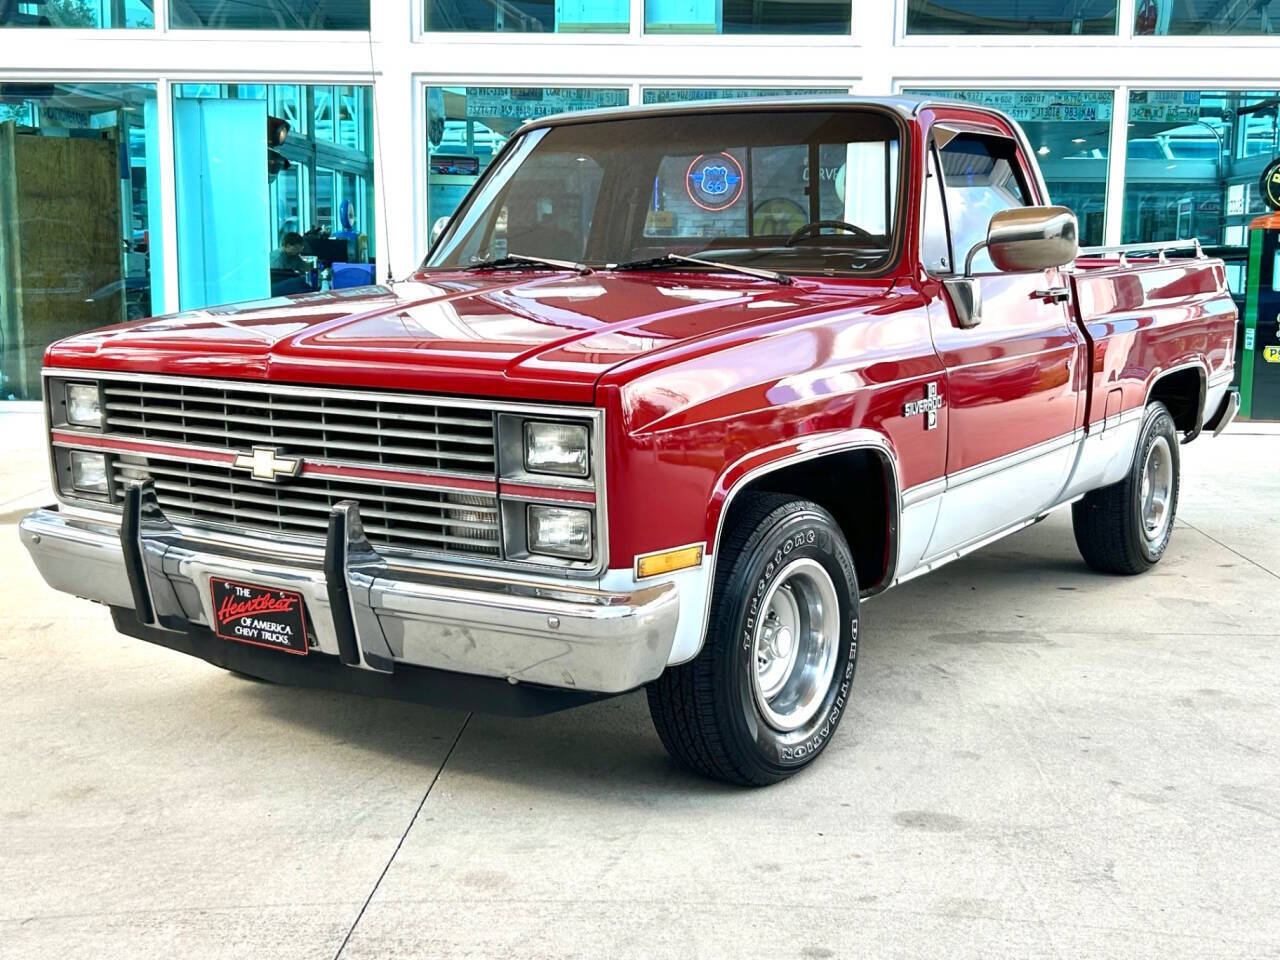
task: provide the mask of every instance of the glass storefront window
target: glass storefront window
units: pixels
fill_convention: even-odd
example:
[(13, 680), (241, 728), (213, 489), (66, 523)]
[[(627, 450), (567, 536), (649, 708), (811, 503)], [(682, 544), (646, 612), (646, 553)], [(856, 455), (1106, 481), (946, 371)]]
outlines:
[(1069, 206), (1078, 216), (1082, 245), (1101, 245), (1104, 241), (1108, 159), (1114, 96), (1109, 90), (916, 90), (905, 91), (910, 94), (971, 102), (1000, 109), (1019, 122), (1037, 156), (1052, 202)]
[(334, 133), (335, 129), (333, 111), (334, 98), (332, 87), (323, 86), (315, 89), (312, 99), (312, 126), (316, 139), (332, 142), (335, 138)]
[(99, 83), (18, 83), (0, 82), (0, 277), (0, 399), (39, 399), (42, 352), (52, 341), (90, 329), (143, 317), (164, 308), (157, 161), (155, 85)]
[(376, 277), (374, 244), (371, 88), (357, 86), (180, 84), (175, 86), (174, 142), (180, 308), (186, 310), (226, 302), (364, 284)]
[(1243, 245), (1248, 222), (1264, 210), (1257, 187), (1263, 168), (1280, 150), (1277, 140), (1277, 111), (1280, 107), (1280, 91), (1237, 92), (1172, 90), (1134, 90), (1130, 98), (1122, 240), (1129, 243), (1198, 238), (1206, 245)]
[(425, 30), (442, 32), (492, 32), (627, 33), (630, 25), (630, 0), (519, 0), (515, 2), (493, 3), (488, 0), (425, 0)]
[(1069, 3), (1035, 2), (1014, 2), (1010, 0), (907, 0), (906, 33), (911, 34), (971, 35), (1014, 35), (1037, 34), (1068, 35), (1098, 35), (1115, 34), (1117, 26), (1117, 0), (1075, 0)]
[(368, 31), (370, 24), (370, 0), (267, 0), (263, 2), (228, 2), (224, 0), (170, 0), (170, 23), (173, 28), (220, 29), (309, 30), (339, 30)]
[(306, 134), (310, 128), (306, 107), (306, 94), (304, 86), (296, 84), (282, 84), (265, 88), (268, 99), (268, 110), (271, 115), (282, 119), (289, 123), (292, 132), (299, 134)]
[(643, 88), (642, 97), (643, 104), (659, 104), (698, 101), (712, 101), (730, 99), (783, 96), (830, 95), (841, 95), (849, 93), (848, 88), (686, 88)]
[(102, 28), (153, 28), (155, 24), (151, 0), (115, 0), (111, 2), (99, 2), (95, 0), (0, 0), (0, 27)]
[(717, 0), (645, 0), (645, 29), (646, 33), (715, 34), (788, 34), (803, 35), (826, 34), (850, 34), (852, 4), (847, 0)]
[(1227, 3), (1217, 0), (1136, 0), (1134, 20), (1134, 32), (1136, 36), (1163, 35), (1265, 35), (1280, 32), (1280, 10), (1272, 0), (1244, 3)]
[(428, 224), (434, 226), (438, 221), (451, 215), (467, 192), (496, 154), (524, 121), (561, 112), (627, 105), (629, 94), (627, 89), (597, 88), (430, 87), (427, 92), (428, 180)]
[(336, 142), (350, 149), (363, 150), (366, 146), (365, 134), (367, 130), (364, 89), (356, 86), (336, 86), (337, 121)]

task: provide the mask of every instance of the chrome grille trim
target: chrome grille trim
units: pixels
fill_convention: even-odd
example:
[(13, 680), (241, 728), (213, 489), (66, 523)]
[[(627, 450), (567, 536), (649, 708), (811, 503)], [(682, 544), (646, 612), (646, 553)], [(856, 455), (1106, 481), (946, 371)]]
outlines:
[(107, 381), (103, 383), (105, 433), (125, 438), (241, 449), (255, 443), (279, 447), (284, 455), (357, 462), (367, 466), (411, 466), (423, 470), (491, 479), (496, 470), (493, 412), (484, 409), (456, 408), (442, 401), (420, 403), (394, 397), (353, 400), (336, 391), (315, 393), (313, 405), (300, 404), (293, 394), (283, 400), (268, 386), (239, 386), (232, 381), (216, 387), (203, 383), (166, 385), (157, 390), (148, 380)]
[[(125, 381), (103, 380), (104, 434), (117, 438), (164, 443), (197, 444), (205, 448), (241, 451), (256, 443), (277, 448), (282, 456), (344, 462), (360, 467), (414, 469), (490, 481), (496, 476), (494, 414), (486, 409), (452, 406), (443, 401), (391, 396), (352, 398), (339, 391), (314, 391), (308, 404), (296, 393), (282, 393), (268, 385), (227, 382), (157, 383), (142, 379)], [(258, 479), (231, 468), (139, 454), (112, 457), (112, 496), (119, 499), (126, 480), (152, 476), (160, 506), (174, 520), (317, 541), (325, 535), (332, 506), (345, 499), (358, 500), (367, 536), (376, 547), (502, 559), (496, 496), (423, 491), (329, 478), (297, 477), (283, 485)]]
[(112, 485), (118, 498), (127, 479), (153, 477), (158, 501), (166, 516), (176, 521), (323, 541), (332, 505), (344, 499), (358, 500), (368, 539), (377, 546), (413, 550), (464, 553), (472, 556), (501, 557), (496, 496), (428, 491), (413, 494), (403, 487), (384, 487), (327, 478), (298, 477), (283, 485), (255, 479), (243, 472), (215, 466), (125, 454), (112, 459)]

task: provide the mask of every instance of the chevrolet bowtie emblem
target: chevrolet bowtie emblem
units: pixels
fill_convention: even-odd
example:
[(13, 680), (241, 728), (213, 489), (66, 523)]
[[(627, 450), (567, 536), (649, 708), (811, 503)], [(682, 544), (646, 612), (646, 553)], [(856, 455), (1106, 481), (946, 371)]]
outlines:
[(255, 479), (274, 481), (281, 477), (292, 477), (297, 475), (301, 466), (301, 458), (281, 457), (276, 447), (254, 446), (251, 453), (242, 453), (237, 455), (233, 463), (234, 468), (249, 470)]
[(926, 388), (926, 395), (923, 399), (906, 402), (903, 407), (904, 417), (912, 417), (922, 413), (926, 415), (925, 430), (935, 429), (937, 425), (937, 414), (944, 404), (944, 399), (938, 394), (938, 383), (930, 382)]

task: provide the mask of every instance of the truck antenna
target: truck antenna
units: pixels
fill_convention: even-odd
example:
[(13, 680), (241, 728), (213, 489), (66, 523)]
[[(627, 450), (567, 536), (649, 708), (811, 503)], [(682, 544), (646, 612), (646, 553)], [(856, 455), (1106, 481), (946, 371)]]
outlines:
[(387, 188), (383, 158), (385, 143), (382, 134), (381, 114), (376, 89), (377, 77), (374, 42), (372, 32), (372, 13), (372, 6), (370, 10), (371, 17), (367, 34), (370, 69), (370, 91), (373, 114), (375, 163), (377, 168), (378, 191), (381, 197), (381, 209), (387, 249), (380, 252), (386, 264), (386, 283), (389, 287), (394, 281), (390, 253), (390, 225), (388, 215)]

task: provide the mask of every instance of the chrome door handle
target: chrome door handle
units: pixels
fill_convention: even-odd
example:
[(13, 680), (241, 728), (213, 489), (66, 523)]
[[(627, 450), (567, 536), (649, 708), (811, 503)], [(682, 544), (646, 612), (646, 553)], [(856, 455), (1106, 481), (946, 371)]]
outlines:
[(1040, 289), (1034, 290), (1030, 295), (1030, 299), (1038, 299), (1048, 303), (1061, 303), (1068, 302), (1071, 298), (1071, 293), (1069, 287), (1051, 287), (1053, 288)]

